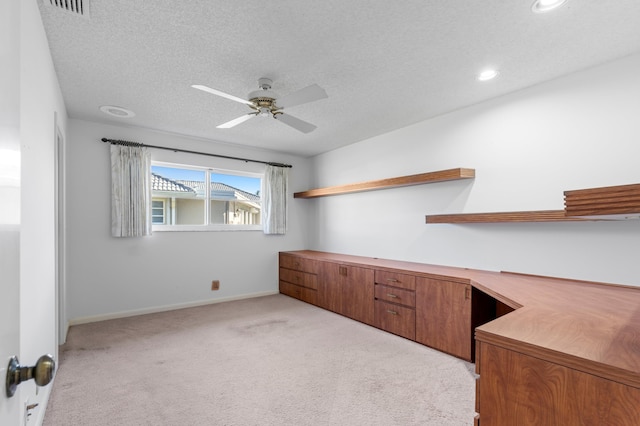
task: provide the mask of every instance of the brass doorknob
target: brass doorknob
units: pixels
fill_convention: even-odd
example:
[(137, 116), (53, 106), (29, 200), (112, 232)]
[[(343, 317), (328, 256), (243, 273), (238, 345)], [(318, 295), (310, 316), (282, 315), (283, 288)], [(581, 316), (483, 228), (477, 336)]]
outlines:
[(21, 383), (28, 380), (33, 379), (38, 386), (45, 386), (50, 383), (54, 375), (55, 369), (55, 361), (51, 355), (47, 354), (40, 357), (34, 366), (30, 367), (21, 366), (17, 357), (15, 356), (11, 358), (7, 369), (6, 384), (6, 391), (7, 397), (12, 397), (15, 393), (17, 386)]

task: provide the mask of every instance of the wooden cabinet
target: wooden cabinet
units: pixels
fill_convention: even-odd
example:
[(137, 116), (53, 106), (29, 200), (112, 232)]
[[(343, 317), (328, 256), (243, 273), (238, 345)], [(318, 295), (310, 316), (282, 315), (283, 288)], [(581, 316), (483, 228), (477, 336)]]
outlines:
[(281, 293), (301, 300), (316, 305), (318, 304), (318, 297), (317, 293), (318, 285), (318, 262), (313, 259), (308, 259), (287, 254), (281, 253), (279, 256), (279, 289)]
[(466, 360), (475, 361), (479, 378), (476, 383), (476, 415), (473, 421), (474, 426), (533, 425), (567, 426), (580, 425), (639, 425), (640, 412), (640, 287), (616, 285), (513, 273), (484, 271), (320, 252), (306, 251), (283, 253), (280, 258), (280, 288), (282, 292), (342, 314)]
[(409, 270), (374, 267), (364, 263), (334, 261), (321, 257), (315, 258), (311, 251), (308, 256), (291, 253), (280, 253), (280, 292), (345, 316), (412, 340), (469, 361), (473, 361), (475, 354), (474, 328), (497, 317), (495, 300), (481, 292), (473, 289), (469, 282), (455, 277), (440, 276), (433, 278)]
[(469, 361), (473, 359), (472, 348), (471, 295), (471, 284), (420, 277), (416, 281), (416, 341), (423, 344)]
[(547, 425), (551, 426), (606, 425), (627, 426), (638, 425), (640, 417), (640, 389), (540, 359), (480, 341), (478, 348), (477, 371), (480, 375), (477, 385), (476, 409), (482, 426), (510, 426), (514, 425), (529, 426)]
[(375, 270), (375, 286), (374, 290), (375, 300), (375, 313), (374, 318), (376, 327), (415, 341), (415, 327), (416, 321), (415, 308), (416, 304), (415, 289), (416, 276), (388, 271)]
[(320, 276), (318, 289), (319, 295), (319, 306), (362, 322), (372, 325), (374, 321), (374, 273), (371, 269), (331, 262), (320, 262)]

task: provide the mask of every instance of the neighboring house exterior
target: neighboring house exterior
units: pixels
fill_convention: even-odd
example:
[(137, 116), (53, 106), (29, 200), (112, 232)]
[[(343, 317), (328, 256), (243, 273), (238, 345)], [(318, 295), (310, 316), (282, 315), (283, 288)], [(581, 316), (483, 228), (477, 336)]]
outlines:
[[(206, 204), (206, 183), (202, 181), (172, 180), (152, 172), (152, 219), (154, 224), (175, 225), (200, 225), (205, 224)], [(211, 182), (210, 187), (210, 203), (208, 207), (209, 224), (256, 225), (261, 223), (261, 209), (260, 196), (233, 187), (223, 183)]]

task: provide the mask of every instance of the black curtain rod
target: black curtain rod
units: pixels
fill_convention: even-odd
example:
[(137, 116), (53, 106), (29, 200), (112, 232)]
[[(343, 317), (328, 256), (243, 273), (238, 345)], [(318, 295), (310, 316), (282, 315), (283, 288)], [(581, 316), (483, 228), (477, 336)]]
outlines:
[(123, 140), (117, 140), (105, 138), (102, 138), (101, 141), (107, 143), (126, 146), (143, 147), (158, 149), (168, 150), (176, 152), (181, 152), (215, 157), (249, 162), (265, 164), (277, 167), (292, 168), (292, 165), (287, 164), (270, 162), (230, 156), (201, 152), (167, 147), (143, 144), (141, 143)]

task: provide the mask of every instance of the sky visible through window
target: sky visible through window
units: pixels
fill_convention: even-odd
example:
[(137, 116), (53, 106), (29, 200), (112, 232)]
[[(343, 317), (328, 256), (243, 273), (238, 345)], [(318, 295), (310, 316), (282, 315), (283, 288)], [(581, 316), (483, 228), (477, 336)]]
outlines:
[[(261, 183), (259, 178), (216, 173), (211, 172), (211, 182), (221, 182), (236, 188), (256, 195), (261, 188)], [(152, 172), (159, 175), (172, 180), (191, 180), (204, 182), (205, 174), (203, 170), (195, 170), (156, 166), (151, 167)]]

